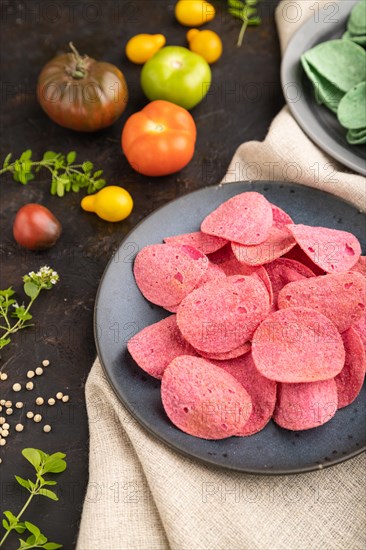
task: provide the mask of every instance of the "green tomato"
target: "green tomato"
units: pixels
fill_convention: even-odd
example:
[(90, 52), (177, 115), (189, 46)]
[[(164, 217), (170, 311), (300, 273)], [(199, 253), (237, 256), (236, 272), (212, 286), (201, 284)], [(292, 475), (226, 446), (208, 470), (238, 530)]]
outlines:
[(211, 70), (207, 62), (199, 55), (190, 51), (186, 48), (177, 46), (168, 46), (161, 49), (149, 60), (145, 64), (141, 73), (141, 82), (142, 88), (145, 94), (151, 101), (160, 99), (170, 101), (187, 109), (191, 109), (199, 103), (205, 96), (211, 84)]

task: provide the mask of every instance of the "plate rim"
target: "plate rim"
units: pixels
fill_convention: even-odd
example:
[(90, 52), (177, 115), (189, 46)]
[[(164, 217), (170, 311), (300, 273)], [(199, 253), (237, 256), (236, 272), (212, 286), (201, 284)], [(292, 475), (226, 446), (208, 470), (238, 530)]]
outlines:
[[(358, 155), (353, 151), (334, 139), (319, 122), (306, 102), (302, 99), (296, 102), (291, 102), (288, 97), (285, 88), (288, 84), (293, 84), (297, 86), (302, 90), (301, 82), (297, 74), (300, 57), (295, 64), (292, 59), (294, 44), (296, 47), (296, 51), (300, 49), (302, 54), (309, 48), (303, 46), (304, 42), (302, 38), (305, 33), (313, 38), (315, 37), (320, 38), (325, 32), (324, 27), (316, 27), (321, 21), (325, 24), (324, 20), (326, 16), (326, 5), (319, 8), (319, 22), (314, 22), (312, 16), (301, 25), (293, 35), (287, 45), (282, 57), (280, 74), (282, 91), (287, 105), (291, 113), (299, 125), (309, 138), (325, 152), (343, 165), (364, 176), (366, 175), (366, 162)], [(359, 0), (347, 0), (347, 2), (339, 2), (338, 21), (327, 23), (336, 26), (347, 18), (353, 6), (357, 4)], [(310, 31), (315, 27), (314, 32)], [(329, 25), (325, 30), (329, 30)]]
[[(241, 181), (205, 186), (183, 194), (169, 201), (155, 209), (137, 223), (121, 240), (116, 250), (112, 254), (104, 270), (100, 280), (95, 298), (93, 316), (93, 330), (98, 359), (99, 359), (104, 374), (116, 397), (119, 401), (128, 411), (136, 422), (146, 431), (148, 435), (158, 440), (179, 455), (182, 455), (191, 460), (197, 460), (200, 464), (216, 468), (225, 471), (233, 471), (249, 475), (272, 476), (303, 474), (317, 471), (321, 471), (332, 466), (343, 463), (361, 454), (366, 451), (366, 443), (345, 456), (336, 457), (321, 464), (315, 464), (299, 468), (268, 470), (264, 468), (260, 469), (255, 469), (248, 467), (239, 467), (228, 464), (217, 464), (214, 460), (209, 457), (204, 457), (198, 456), (193, 452), (188, 452), (176, 446), (172, 442), (167, 440), (159, 434), (153, 431), (143, 418), (137, 415), (133, 407), (128, 403), (122, 400), (118, 390), (103, 360), (99, 341), (97, 316), (98, 318), (98, 303), (103, 283), (111, 264), (113, 263), (115, 254), (134, 231), (140, 227), (149, 219), (165, 208), (170, 206), (176, 201), (189, 195), (193, 195), (206, 190), (216, 190), (228, 185), (266, 184), (270, 185), (273, 184), (303, 188), (313, 188), (298, 183), (278, 180), (274, 181), (270, 180), (244, 180)], [(357, 208), (350, 202), (327, 191), (316, 189), (316, 191), (334, 197), (348, 205)]]

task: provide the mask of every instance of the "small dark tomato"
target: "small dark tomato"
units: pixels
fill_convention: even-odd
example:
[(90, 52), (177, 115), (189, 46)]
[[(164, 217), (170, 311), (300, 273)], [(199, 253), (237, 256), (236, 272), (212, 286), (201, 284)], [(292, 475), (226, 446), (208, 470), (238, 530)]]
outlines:
[(53, 246), (61, 235), (62, 227), (58, 220), (49, 209), (41, 205), (33, 203), (29, 203), (20, 208), (17, 213), (13, 225), (13, 234), (14, 238), (19, 245), (31, 250), (42, 250), (47, 249)]

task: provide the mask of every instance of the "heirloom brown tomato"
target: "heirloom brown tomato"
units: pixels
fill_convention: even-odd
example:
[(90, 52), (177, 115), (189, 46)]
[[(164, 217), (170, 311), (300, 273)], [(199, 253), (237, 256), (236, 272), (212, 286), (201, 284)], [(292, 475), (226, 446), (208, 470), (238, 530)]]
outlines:
[(196, 128), (194, 120), (187, 110), (173, 103), (161, 100), (157, 100), (150, 103), (141, 111), (132, 115), (127, 121), (122, 131), (122, 149), (132, 167), (141, 174), (149, 176), (163, 176), (179, 171), (193, 158), (196, 138)]
[(64, 127), (79, 131), (91, 132), (111, 125), (117, 120), (124, 110), (127, 102), (128, 96), (127, 84), (121, 71), (114, 65), (104, 62), (99, 62), (87, 56), (81, 56), (70, 42), (72, 52), (56, 57), (46, 64), (39, 76), (37, 91), (38, 99), (43, 109), (53, 121)]

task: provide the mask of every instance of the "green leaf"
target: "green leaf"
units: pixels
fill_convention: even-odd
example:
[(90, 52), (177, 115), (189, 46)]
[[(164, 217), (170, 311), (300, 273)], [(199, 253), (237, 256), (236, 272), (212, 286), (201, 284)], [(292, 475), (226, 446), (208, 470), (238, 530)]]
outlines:
[(51, 455), (44, 465), (43, 470), (44, 473), (60, 473), (64, 471), (66, 469), (67, 465), (65, 460), (63, 460), (63, 457), (58, 456), (54, 456), (59, 454), (61, 455), (64, 453), (55, 453), (55, 455)]
[(47, 543), (48, 540), (46, 536), (41, 533), (40, 533), (39, 537), (38, 537), (36, 542), (37, 542), (38, 545), (43, 547), (44, 543)]
[(28, 482), (31, 490), (35, 490), (36, 486), (36, 483), (35, 483), (28, 479)]
[(73, 164), (76, 159), (76, 155), (77, 156), (75, 151), (72, 151), (68, 153), (66, 157), (67, 161), (67, 162), (69, 165)]
[(53, 485), (57, 485), (57, 482), (56, 481), (44, 480), (43, 483), (43, 485), (49, 485), (49, 486)]
[(48, 543), (44, 544), (43, 548), (47, 550), (57, 550), (58, 548), (62, 548), (62, 545), (56, 543), (50, 542), (46, 542)]
[(58, 453), (52, 453), (51, 455), (47, 455), (46, 462), (49, 462), (53, 460), (62, 460), (67, 457), (65, 453), (56, 452)]
[(9, 338), (3, 339), (5, 338), (0, 338), (0, 350), (10, 343), (11, 341), (11, 339)]
[(39, 494), (46, 497), (50, 498), (52, 500), (57, 501), (59, 500), (56, 494), (52, 491), (48, 489), (42, 489), (44, 488), (40, 489)]
[(98, 190), (104, 187), (106, 183), (106, 180), (102, 179), (98, 179), (95, 184), (95, 189)]
[(64, 175), (59, 176), (57, 182), (57, 192), (58, 196), (63, 196), (66, 191), (67, 193), (70, 189), (70, 179), (66, 174), (62, 174)]
[(39, 450), (32, 448), (26, 448), (22, 450), (22, 455), (33, 465), (36, 470), (38, 470), (42, 459), (42, 455), (41, 455)]
[(238, 0), (228, 0), (228, 3), (229, 7), (234, 8), (242, 8), (244, 7), (244, 3), (242, 1)]
[(57, 191), (57, 196), (62, 197), (64, 196), (65, 192), (64, 186), (62, 182), (62, 181), (59, 180), (61, 179), (57, 179), (56, 189)]
[(22, 321), (26, 321), (32, 319), (32, 315), (28, 312), (26, 312), (24, 305), (23, 305), (14, 309), (14, 310), (11, 314), (12, 317), (15, 317), (21, 320)]
[(228, 12), (230, 14), (237, 18), (242, 20), (243, 16), (243, 10), (231, 9), (229, 9)]
[(89, 161), (85, 161), (82, 165), (82, 170), (83, 168), (84, 173), (86, 173), (90, 172), (93, 168), (94, 167), (93, 163)]
[(14, 295), (15, 293), (15, 292), (12, 288), (12, 287), (7, 288), (9, 289), (0, 290), (0, 296), (2, 296), (6, 298), (8, 298)]
[(3, 169), (7, 168), (9, 166), (12, 155), (10, 152), (6, 157), (3, 164)]
[(9, 523), (4, 519), (2, 520), (2, 524), (5, 530), (8, 531), (9, 531), (10, 527)]
[(18, 174), (18, 179), (19, 177), (18, 181), (23, 184), (25, 185), (27, 182), (26, 174), (22, 171), (19, 171)]
[(24, 151), (21, 155), (19, 160), (22, 162), (30, 160), (32, 156), (32, 152), (29, 148), (28, 150)]
[(19, 522), (13, 527), (17, 533), (22, 534), (26, 529), (26, 528), (24, 524), (25, 523)]
[(27, 184), (28, 182), (33, 180), (34, 179), (34, 175), (31, 173), (29, 173), (25, 175), (26, 181)]
[(30, 486), (29, 481), (25, 479), (20, 477), (20, 476), (15, 475), (15, 478), (20, 485), (28, 490), (30, 490)]
[(39, 287), (33, 283), (31, 282), (26, 282), (24, 285), (24, 290), (25, 294), (31, 298), (31, 299), (35, 299), (39, 293)]
[(18, 521), (16, 517), (12, 512), (8, 511), (5, 511), (3, 512), (7, 519), (9, 520), (10, 524), (15, 523), (19, 522)]
[(18, 539), (20, 543), (20, 546), (18, 550), (25, 549), (23, 548), (28, 548), (29, 546), (29, 544), (25, 541), (22, 539)]
[(94, 172), (93, 177), (95, 179), (99, 178), (103, 173), (103, 170), (96, 170), (98, 171)]
[(36, 541), (36, 537), (33, 535), (32, 535), (28, 537), (26, 541), (29, 546), (33, 546), (34, 545)]
[(262, 20), (259, 16), (248, 20), (248, 25), (251, 26), (259, 26), (262, 22)]
[(41, 533), (40, 529), (36, 526), (30, 522), (26, 521), (24, 523), (29, 532), (33, 534), (36, 538), (37, 540)]
[(57, 178), (53, 178), (51, 182), (51, 186), (50, 191), (51, 195), (56, 195), (57, 191)]
[(56, 159), (58, 157), (58, 153), (52, 151), (48, 151), (44, 153), (42, 161), (48, 161)]

